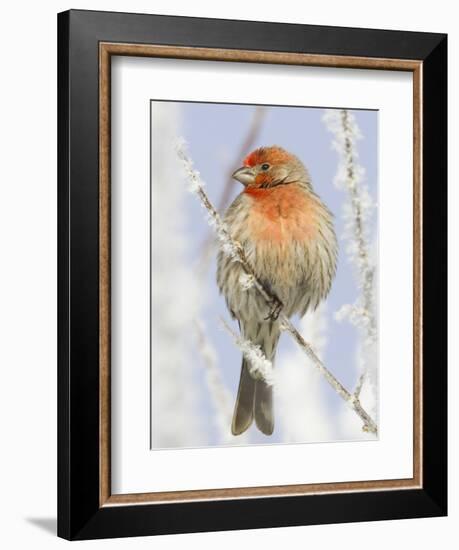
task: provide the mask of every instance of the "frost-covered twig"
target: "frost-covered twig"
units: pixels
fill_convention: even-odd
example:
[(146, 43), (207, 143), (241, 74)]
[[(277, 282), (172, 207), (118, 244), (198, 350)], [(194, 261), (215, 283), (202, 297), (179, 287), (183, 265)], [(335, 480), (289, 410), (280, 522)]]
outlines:
[[(355, 304), (346, 304), (334, 315), (338, 321), (348, 317), (350, 322), (362, 330), (365, 335), (364, 346), (369, 347), (375, 343), (377, 336), (377, 326), (375, 314), (375, 294), (374, 290), (375, 266), (371, 257), (366, 226), (374, 205), (367, 187), (363, 181), (364, 169), (359, 163), (356, 141), (362, 137), (354, 116), (345, 109), (340, 110), (330, 109), (324, 114), (324, 122), (334, 136), (333, 145), (339, 156), (339, 163), (335, 183), (337, 187), (347, 191), (349, 200), (345, 205), (344, 216), (346, 223), (346, 237), (348, 241), (348, 252), (350, 259), (356, 268), (361, 295)], [(354, 391), (354, 396), (359, 397), (369, 370), (368, 362), (366, 362)]]
[(235, 333), (223, 319), (220, 319), (222, 327), (232, 336), (234, 342), (250, 365), (249, 368), (251, 375), (256, 379), (262, 379), (269, 385), (273, 385), (275, 380), (275, 375), (271, 361), (268, 360), (259, 346), (254, 344), (250, 341)]
[[(263, 297), (270, 308), (281, 308), (282, 304), (279, 299), (273, 292), (260, 282), (241, 245), (231, 237), (227, 228), (207, 196), (200, 181), (199, 174), (194, 168), (185, 148), (185, 144), (182, 139), (176, 146), (177, 153), (183, 164), (192, 185), (189, 189), (197, 195), (208, 214), (208, 223), (215, 229), (222, 251), (241, 264), (245, 271), (252, 279), (253, 285)], [(371, 417), (362, 407), (358, 398), (347, 390), (324, 365), (287, 316), (280, 309), (278, 318), (284, 331), (288, 332), (316, 367), (338, 394), (358, 415), (364, 423), (363, 429), (377, 434), (377, 426)]]

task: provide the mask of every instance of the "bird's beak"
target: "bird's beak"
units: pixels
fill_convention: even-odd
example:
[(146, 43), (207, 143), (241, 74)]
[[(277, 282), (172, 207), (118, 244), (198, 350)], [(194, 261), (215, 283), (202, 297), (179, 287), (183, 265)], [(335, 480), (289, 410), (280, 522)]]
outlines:
[(233, 178), (241, 183), (245, 186), (255, 182), (255, 174), (253, 169), (249, 167), (241, 167), (232, 174), (232, 178)]

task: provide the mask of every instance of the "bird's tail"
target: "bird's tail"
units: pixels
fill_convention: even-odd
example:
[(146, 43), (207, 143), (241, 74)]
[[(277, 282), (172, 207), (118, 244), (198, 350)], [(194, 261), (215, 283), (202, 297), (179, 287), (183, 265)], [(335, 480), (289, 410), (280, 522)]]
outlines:
[(254, 409), (255, 387), (256, 381), (250, 374), (249, 367), (247, 360), (243, 358), (237, 396), (233, 415), (231, 431), (233, 435), (239, 435), (246, 431), (249, 428), (253, 421)]
[(257, 380), (255, 384), (254, 409), (254, 415), (256, 424), (260, 431), (266, 435), (270, 435), (273, 433), (274, 425), (273, 394), (273, 387), (262, 380)]
[[(247, 360), (243, 358), (237, 396), (233, 416), (231, 428), (233, 435), (240, 435), (248, 429), (254, 420), (259, 430), (267, 435), (272, 435), (274, 427), (273, 396), (273, 388), (263, 380), (254, 378), (250, 373), (250, 366)], [(251, 335), (245, 326), (242, 334), (253, 343), (260, 346), (266, 357), (273, 363), (280, 332), (276, 323), (270, 322), (259, 328)]]

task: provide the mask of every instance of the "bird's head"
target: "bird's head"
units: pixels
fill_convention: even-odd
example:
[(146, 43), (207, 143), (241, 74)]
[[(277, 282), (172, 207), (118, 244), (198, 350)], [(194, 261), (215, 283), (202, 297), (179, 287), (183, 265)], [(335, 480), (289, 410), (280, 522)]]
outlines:
[(284, 185), (292, 183), (301, 183), (305, 185), (309, 185), (309, 176), (304, 166), (298, 158), (284, 149), (278, 146), (272, 146), (268, 147), (260, 147), (249, 154), (243, 161), (243, 166), (235, 171), (231, 176), (248, 188), (268, 189), (280, 185)]

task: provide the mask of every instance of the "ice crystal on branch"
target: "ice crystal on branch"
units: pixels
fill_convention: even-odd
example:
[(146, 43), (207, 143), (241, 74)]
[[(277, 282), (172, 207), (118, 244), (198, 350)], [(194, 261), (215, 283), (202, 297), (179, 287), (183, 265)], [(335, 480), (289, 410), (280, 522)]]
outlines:
[(266, 357), (259, 346), (254, 344), (250, 341), (235, 333), (223, 319), (221, 319), (221, 325), (232, 337), (234, 342), (243, 354), (245, 358), (249, 363), (249, 369), (250, 373), (254, 378), (264, 380), (269, 385), (273, 385), (275, 380), (275, 375), (272, 364)]
[(175, 145), (175, 149), (178, 156), (182, 163), (184, 175), (187, 177), (188, 185), (188, 190), (192, 193), (196, 193), (201, 188), (205, 186), (199, 172), (194, 167), (193, 162), (187, 152), (187, 144), (184, 138), (180, 137), (181, 138), (177, 138)]
[(246, 273), (241, 273), (240, 277), (239, 278), (239, 282), (241, 286), (242, 290), (246, 291), (253, 287), (254, 285), (254, 278), (253, 276)]

